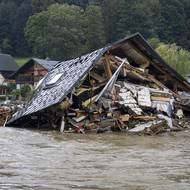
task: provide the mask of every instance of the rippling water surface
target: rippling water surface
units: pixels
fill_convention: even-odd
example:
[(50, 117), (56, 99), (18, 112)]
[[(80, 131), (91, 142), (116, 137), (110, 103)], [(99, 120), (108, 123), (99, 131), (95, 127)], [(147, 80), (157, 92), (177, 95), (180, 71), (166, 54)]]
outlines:
[(176, 134), (151, 137), (121, 135), (121, 134), (84, 135), (68, 134), (64, 135), (54, 132), (44, 132), (10, 128), (0, 128), (0, 189), (15, 190), (65, 190), (69, 189), (86, 190), (145, 190), (149, 189), (160, 190), (190, 190), (190, 131), (181, 132)]

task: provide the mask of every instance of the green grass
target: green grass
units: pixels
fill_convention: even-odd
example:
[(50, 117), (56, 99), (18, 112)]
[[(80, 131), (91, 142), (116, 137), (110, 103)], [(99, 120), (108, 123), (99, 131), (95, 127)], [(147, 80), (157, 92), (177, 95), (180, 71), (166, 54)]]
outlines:
[(17, 61), (15, 62), (20, 66), (21, 66), (26, 63), (29, 59), (30, 58), (19, 57), (14, 59)]

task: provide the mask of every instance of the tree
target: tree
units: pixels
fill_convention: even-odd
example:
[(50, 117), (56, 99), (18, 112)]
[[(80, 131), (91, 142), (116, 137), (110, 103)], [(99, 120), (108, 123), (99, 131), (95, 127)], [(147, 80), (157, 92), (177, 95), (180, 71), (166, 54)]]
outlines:
[(120, 0), (117, 6), (116, 12), (117, 14), (116, 19), (117, 17), (116, 28), (116, 37), (117, 39), (125, 37), (130, 33), (128, 25), (128, 5), (125, 0), (121, 0), (121, 2)]
[(7, 53), (7, 54), (11, 52), (12, 50), (11, 41), (7, 38), (5, 38), (2, 42), (1, 46), (2, 48), (1, 49), (3, 53)]
[(49, 5), (54, 4), (58, 2), (55, 0), (32, 0), (31, 2), (31, 6), (34, 13), (39, 12), (46, 10), (47, 10), (48, 6), (51, 6)]
[(86, 49), (87, 51), (91, 51), (99, 48), (105, 45), (105, 31), (103, 23), (103, 19), (100, 7), (95, 5), (90, 5), (86, 8), (85, 12), (86, 24), (85, 37), (86, 35)]
[(183, 3), (179, 0), (160, 0), (161, 12), (161, 22), (158, 33), (160, 39), (163, 41), (171, 43), (175, 43), (183, 47), (187, 47), (187, 35), (188, 31), (186, 23), (186, 18), (185, 14), (184, 7)]
[(185, 76), (187, 74), (189, 74), (190, 70), (190, 52), (180, 47), (175, 44), (168, 44), (160, 43), (156, 50), (164, 59), (164, 60), (180, 73)]
[(34, 15), (30, 17), (27, 23), (25, 31), (26, 36), (33, 47), (34, 53), (39, 56), (48, 57), (59, 59), (68, 59), (77, 56), (81, 54), (84, 46), (84, 20), (83, 11), (78, 6), (63, 4), (65, 5), (55, 4), (49, 7), (47, 11), (43, 11)]
[(24, 28), (29, 17), (30, 16), (32, 15), (31, 4), (29, 1), (23, 1), (17, 9), (15, 16), (15, 20), (12, 27), (12, 37), (13, 47), (15, 50), (15, 55), (22, 57), (23, 56), (28, 56), (31, 54), (31, 50), (24, 35)]
[(143, 2), (143, 4), (141, 0), (132, 1), (134, 0), (126, 0), (127, 4), (126, 9), (126, 18), (127, 16), (126, 25), (126, 29), (132, 33), (140, 32), (141, 34), (147, 38), (156, 36), (156, 28), (158, 22), (159, 24), (159, 16), (160, 18), (159, 11), (159, 1), (157, 0), (144, 0)]
[(10, 1), (4, 2), (4, 1), (0, 3), (0, 48), (3, 52), (5, 49), (5, 53), (9, 53), (13, 54), (14, 52), (13, 48), (12, 50), (13, 45), (12, 38), (12, 26), (14, 22), (15, 18), (13, 17), (15, 16), (17, 7), (14, 1)]
[(143, 2), (139, 0), (119, 0), (121, 1), (113, 0), (104, 0), (102, 4), (102, 9), (105, 22), (107, 41), (111, 42), (126, 36), (127, 35), (131, 33), (139, 32), (141, 33), (146, 37), (157, 37), (156, 33), (159, 25), (160, 15), (160, 9), (159, 0), (144, 0)]
[(30, 43), (33, 49), (33, 53), (36, 55), (40, 55), (40, 57), (44, 57), (48, 56), (47, 53), (47, 38), (46, 33), (48, 25), (47, 20), (48, 20), (48, 16), (45, 11), (40, 13), (36, 14), (33, 16), (31, 16), (27, 22), (27, 24), (25, 30), (25, 34), (28, 39), (29, 45)]
[[(184, 4), (185, 19), (185, 24), (187, 28), (187, 32), (188, 31), (190, 31), (190, 1), (188, 0), (182, 0), (183, 6)], [(187, 33), (187, 38), (185, 42), (185, 44), (190, 51), (190, 33), (188, 32)], [(184, 47), (184, 44), (183, 45)]]
[(117, 39), (116, 34), (116, 25), (118, 16), (116, 15), (118, 15), (117, 10), (118, 4), (118, 0), (103, 0), (102, 5), (102, 11), (104, 22), (105, 31), (106, 37), (106, 41), (108, 42), (112, 42), (116, 40)]
[(153, 48), (154, 49), (158, 48), (161, 42), (160, 41), (158, 38), (150, 38), (149, 37), (148, 42)]

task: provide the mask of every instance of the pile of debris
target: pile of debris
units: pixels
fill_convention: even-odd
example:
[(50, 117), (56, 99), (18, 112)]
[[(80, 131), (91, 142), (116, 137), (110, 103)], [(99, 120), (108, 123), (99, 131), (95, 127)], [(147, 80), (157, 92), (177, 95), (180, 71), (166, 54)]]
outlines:
[(7, 122), (11, 117), (12, 114), (22, 109), (23, 107), (23, 102), (20, 102), (14, 101), (14, 105), (12, 101), (3, 101), (5, 102), (1, 102), (0, 105), (0, 127), (5, 127), (5, 126)]
[(10, 108), (5, 106), (1, 106), (0, 109), (0, 127), (5, 127), (5, 125), (7, 121), (11, 114), (11, 112)]
[[(131, 134), (156, 134), (169, 131), (175, 131), (182, 130), (190, 127), (188, 118), (190, 111), (189, 98), (182, 96), (179, 90), (188, 89), (190, 93), (190, 85), (169, 68), (172, 73), (167, 73), (168, 65), (159, 66), (156, 60), (157, 57), (152, 60), (146, 56), (136, 48), (132, 46), (130, 41), (125, 40), (110, 47), (93, 52), (80, 58), (65, 62), (59, 63), (44, 79), (33, 98), (23, 110), (14, 114), (8, 125), (19, 125), (23, 127), (33, 127), (55, 129), (65, 132), (71, 132), (82, 133), (93, 132), (100, 133), (108, 131), (116, 131), (127, 132)], [(135, 36), (135, 40), (139, 39), (139, 35)], [(153, 50), (149, 48), (151, 54)], [(164, 82), (160, 82), (162, 77)], [(179, 88), (176, 83), (179, 83)]]
[[(107, 131), (123, 131), (133, 133), (156, 134), (167, 131), (174, 131), (182, 129), (185, 125), (181, 127), (179, 125), (173, 126), (172, 117), (182, 119), (183, 115), (183, 110), (177, 110), (176, 115), (174, 109), (175, 95), (168, 89), (162, 85), (154, 78), (141, 69), (130, 66), (129, 62), (116, 57), (114, 64), (109, 68), (112, 74), (115, 63), (120, 65), (111, 78), (105, 84), (107, 85), (102, 89), (101, 83), (107, 81), (101, 75), (97, 73), (97, 67), (96, 71), (92, 71), (87, 78), (72, 94), (72, 100), (68, 98), (59, 105), (61, 115), (64, 109), (65, 113), (61, 120), (61, 125), (60, 129), (62, 133), (64, 130), (70, 132), (79, 132), (81, 133), (93, 131), (99, 133)], [(129, 83), (130, 75), (139, 79), (139, 84)], [(92, 84), (88, 86), (86, 84), (90, 81)], [(118, 75), (121, 71), (120, 80)], [(55, 123), (54, 126), (60, 126)], [(68, 103), (73, 100), (72, 104)], [(127, 78), (124, 77), (124, 72)]]

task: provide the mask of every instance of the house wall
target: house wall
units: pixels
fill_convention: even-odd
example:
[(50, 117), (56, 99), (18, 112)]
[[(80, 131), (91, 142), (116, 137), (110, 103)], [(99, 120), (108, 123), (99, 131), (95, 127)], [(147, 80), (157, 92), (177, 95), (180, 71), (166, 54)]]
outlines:
[(26, 69), (18, 73), (16, 77), (15, 76), (16, 84), (29, 84), (33, 86), (35, 86), (36, 82), (37, 84), (38, 82), (42, 77), (43, 79), (43, 76), (47, 74), (47, 70), (45, 68), (38, 64), (35, 63), (33, 64), (29, 67), (25, 68)]
[(34, 83), (38, 83), (48, 72), (47, 70), (40, 65), (39, 64), (35, 64), (34, 67)]
[(0, 85), (2, 85), (5, 79), (4, 78), (0, 72)]

